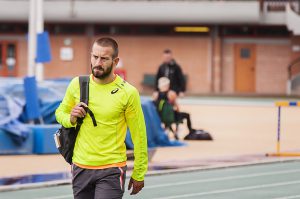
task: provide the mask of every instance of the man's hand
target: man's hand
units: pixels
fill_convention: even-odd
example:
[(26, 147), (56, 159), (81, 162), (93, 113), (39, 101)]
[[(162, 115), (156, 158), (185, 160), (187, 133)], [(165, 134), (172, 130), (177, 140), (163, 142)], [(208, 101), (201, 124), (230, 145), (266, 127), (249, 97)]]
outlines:
[(70, 121), (72, 125), (76, 124), (77, 120), (78, 117), (83, 118), (85, 117), (86, 113), (86, 112), (83, 107), (83, 106), (86, 107), (88, 106), (85, 103), (81, 102), (79, 103), (73, 108), (71, 112)]
[(141, 191), (144, 186), (144, 181), (137, 181), (132, 178), (131, 178), (128, 185), (128, 189), (129, 191), (132, 187), (132, 190), (130, 194), (130, 195), (134, 195)]

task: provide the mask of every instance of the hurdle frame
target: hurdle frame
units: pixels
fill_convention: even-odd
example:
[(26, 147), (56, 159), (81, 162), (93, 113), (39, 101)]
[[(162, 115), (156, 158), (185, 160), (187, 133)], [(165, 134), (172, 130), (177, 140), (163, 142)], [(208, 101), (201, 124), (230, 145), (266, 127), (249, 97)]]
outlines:
[(295, 107), (300, 106), (300, 101), (277, 101), (276, 103), (275, 101), (275, 106), (278, 107), (278, 112), (277, 117), (278, 115), (277, 124), (277, 138), (276, 149), (276, 153), (267, 153), (266, 156), (272, 156), (289, 157), (296, 157), (300, 156), (300, 153), (285, 152), (281, 152), (281, 107)]

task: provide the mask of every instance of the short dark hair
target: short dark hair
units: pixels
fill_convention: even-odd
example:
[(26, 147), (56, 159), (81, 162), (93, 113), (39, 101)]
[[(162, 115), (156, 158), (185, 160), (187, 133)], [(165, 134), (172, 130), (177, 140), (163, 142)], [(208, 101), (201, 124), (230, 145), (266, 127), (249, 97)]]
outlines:
[(162, 52), (166, 54), (171, 54), (173, 52), (169, 49), (166, 49)]
[(112, 47), (113, 51), (114, 51), (112, 57), (113, 58), (119, 57), (118, 56), (118, 46), (117, 42), (113, 39), (109, 37), (102, 37), (104, 38), (100, 38), (94, 41), (96, 42), (93, 42), (100, 46), (107, 47)]

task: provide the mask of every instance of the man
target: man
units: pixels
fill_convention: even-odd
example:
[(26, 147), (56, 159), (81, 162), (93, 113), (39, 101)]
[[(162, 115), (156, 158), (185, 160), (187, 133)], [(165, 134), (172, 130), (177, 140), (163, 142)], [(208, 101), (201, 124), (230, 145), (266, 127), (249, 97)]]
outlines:
[(186, 88), (185, 83), (186, 85), (185, 81), (181, 68), (175, 61), (172, 54), (171, 50), (167, 49), (165, 49), (163, 55), (163, 62), (160, 66), (157, 72), (156, 77), (156, 91), (158, 91), (158, 82), (159, 78), (163, 77), (167, 77), (170, 81), (170, 89), (176, 92), (180, 97), (184, 96), (185, 88)]
[(98, 125), (94, 128), (91, 118), (86, 112), (82, 106), (88, 106), (80, 101), (79, 82), (78, 76), (73, 79), (67, 89), (64, 99), (56, 111), (56, 115), (57, 121), (67, 128), (76, 126), (77, 118), (85, 118), (77, 137), (72, 160), (72, 170), (73, 178), (72, 182), (74, 199), (118, 199), (123, 197), (125, 180), (126, 164), (126, 153), (125, 138), (128, 125), (134, 145), (134, 169), (128, 187), (129, 191), (132, 187), (131, 195), (137, 194), (144, 186), (144, 177), (147, 170), (148, 159), (147, 152), (147, 141), (145, 123), (138, 91), (131, 85), (113, 73), (119, 60), (118, 55), (118, 45), (116, 41), (110, 38), (100, 38), (93, 43), (91, 55), (91, 71), (89, 87), (89, 109), (93, 112)]

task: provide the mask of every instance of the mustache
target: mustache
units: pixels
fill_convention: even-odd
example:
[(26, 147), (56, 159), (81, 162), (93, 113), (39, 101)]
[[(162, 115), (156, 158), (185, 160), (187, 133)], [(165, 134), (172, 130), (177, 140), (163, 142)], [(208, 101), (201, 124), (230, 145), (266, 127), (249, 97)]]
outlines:
[(103, 71), (104, 70), (103, 67), (99, 66), (95, 66), (91, 68), (94, 70), (95, 69), (102, 70)]

